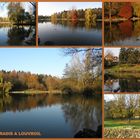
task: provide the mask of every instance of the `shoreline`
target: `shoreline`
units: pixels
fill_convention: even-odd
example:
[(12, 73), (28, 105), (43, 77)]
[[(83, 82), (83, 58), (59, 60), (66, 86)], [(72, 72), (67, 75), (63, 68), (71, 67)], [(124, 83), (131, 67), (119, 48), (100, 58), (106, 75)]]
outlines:
[(135, 21), (140, 20), (140, 18), (137, 18), (133, 17), (129, 19), (123, 18), (119, 18), (111, 19), (111, 20), (107, 18), (108, 19), (104, 19), (104, 22), (115, 22), (128, 21)]
[[(87, 21), (84, 19), (72, 20), (62, 19), (58, 19), (55, 21), (70, 21), (68, 22), (75, 21), (79, 21), (77, 22), (82, 21)], [(38, 22), (51, 22), (51, 20), (38, 20)], [(100, 22), (104, 20), (101, 19), (97, 19), (92, 22)]]
[(63, 94), (62, 91), (58, 90), (48, 91), (40, 91), (32, 90), (34, 91), (28, 90), (24, 90), (26, 91), (12, 91), (8, 93), (11, 95), (35, 95), (48, 94), (53, 94), (51, 95), (58, 94)]
[(136, 65), (122, 64), (120, 65), (113, 66), (109, 68), (105, 68), (105, 73), (122, 73), (135, 74), (140, 74), (140, 65), (134, 64)]

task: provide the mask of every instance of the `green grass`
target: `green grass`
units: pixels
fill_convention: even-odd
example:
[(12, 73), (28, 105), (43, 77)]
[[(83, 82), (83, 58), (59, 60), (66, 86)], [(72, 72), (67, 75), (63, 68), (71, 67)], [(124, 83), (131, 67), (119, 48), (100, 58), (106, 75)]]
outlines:
[(131, 123), (129, 124), (128, 120), (107, 120), (104, 122), (105, 128), (129, 128), (136, 129), (140, 129), (140, 120), (131, 120)]
[(124, 64), (120, 64), (122, 65), (118, 65), (111, 67), (107, 69), (106, 68), (106, 72), (113, 73), (118, 73), (122, 72), (125, 73), (123, 72), (130, 73), (140, 73), (140, 65), (132, 65)]

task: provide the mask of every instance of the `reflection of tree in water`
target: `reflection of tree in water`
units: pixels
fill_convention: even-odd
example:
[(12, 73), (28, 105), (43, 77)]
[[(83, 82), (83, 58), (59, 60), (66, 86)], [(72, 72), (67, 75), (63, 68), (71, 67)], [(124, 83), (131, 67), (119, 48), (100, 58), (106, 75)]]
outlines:
[(62, 109), (64, 113), (64, 118), (65, 116), (66, 121), (71, 123), (74, 129), (74, 131), (78, 131), (80, 129), (87, 128), (95, 130), (97, 129), (98, 125), (100, 125), (102, 120), (101, 109), (101, 95), (96, 96), (98, 97), (87, 99), (86, 98), (79, 96), (58, 96), (44, 95), (24, 96), (20, 95), (15, 96), (11, 96), (7, 95), (9, 96), (0, 96), (0, 112), (12, 111), (14, 112), (19, 111), (23, 111), (28, 110), (39, 107), (44, 107), (51, 106), (57, 104), (62, 104)]
[[(134, 91), (136, 92), (140, 91), (140, 87), (139, 74), (138, 75), (136, 74), (128, 74), (122, 73), (124, 74), (119, 74), (115, 75), (115, 74), (113, 75), (105, 74), (105, 86), (106, 86), (108, 91), (115, 92), (117, 92), (119, 90), (122, 92), (134, 92)], [(116, 84), (114, 83), (118, 83), (118, 87)]]
[[(84, 128), (92, 129), (96, 131), (98, 126), (101, 125), (102, 118), (101, 109), (101, 98), (100, 99), (96, 99), (90, 98), (92, 99), (87, 99), (83, 97), (80, 98), (70, 99), (71, 100), (67, 103), (63, 104), (62, 109), (64, 111), (64, 115), (67, 122), (71, 122), (70, 123), (72, 126), (74, 133), (78, 132), (78, 131), (83, 129)], [(102, 97), (100, 95), (98, 96)]]
[(106, 32), (105, 38), (105, 42), (108, 43), (112, 43), (114, 41), (118, 41), (126, 39), (132, 37), (139, 37), (140, 35), (140, 21), (136, 21), (134, 22), (130, 20), (126, 20), (128, 21), (125, 21), (117, 23), (112, 23), (110, 27), (109, 23), (105, 23), (105, 34)]
[(127, 79), (121, 79), (119, 80), (119, 84), (121, 88), (121, 91), (124, 92), (129, 92), (127, 91), (131, 92), (135, 92), (133, 91), (138, 92), (140, 91), (140, 83), (139, 79), (135, 78), (129, 78)]
[(140, 20), (134, 22), (134, 27), (133, 36), (139, 37), (140, 35)]
[(12, 101), (12, 100), (11, 96), (7, 95), (0, 95), (0, 112), (5, 112), (6, 108), (5, 110), (5, 106), (10, 106)]
[[(81, 28), (83, 28), (81, 29), (85, 28), (89, 31), (91, 30), (89, 29), (97, 28), (97, 29), (101, 29), (101, 24), (96, 22), (82, 21), (74, 20), (70, 21), (64, 20), (56, 20), (51, 22), (56, 25), (59, 24), (65, 27), (68, 27), (72, 29)], [(98, 27), (97, 26), (98, 24)]]
[(96, 27), (96, 22), (95, 21), (93, 22), (85, 21), (85, 26), (88, 32), (89, 31), (91, 31), (89, 30), (93, 28)]
[[(28, 44), (33, 45), (35, 44), (34, 40), (35, 42), (35, 33), (33, 27), (30, 26), (28, 29), (24, 29), (26, 28), (22, 26), (15, 26), (11, 28), (8, 30), (8, 41), (7, 41), (9, 45), (21, 45), (26, 44), (24, 45)], [(29, 40), (25, 41), (25, 39), (30, 39), (30, 43)]]

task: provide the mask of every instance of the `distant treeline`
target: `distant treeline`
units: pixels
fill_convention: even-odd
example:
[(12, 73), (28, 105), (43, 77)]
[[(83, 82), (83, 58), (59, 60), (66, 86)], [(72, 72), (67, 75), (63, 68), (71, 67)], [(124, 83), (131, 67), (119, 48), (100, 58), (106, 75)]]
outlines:
[(9, 22), (9, 18), (4, 17), (0, 17), (0, 22)]
[(10, 90), (15, 91), (19, 91), (31, 89), (38, 90), (55, 90), (60, 88), (60, 79), (56, 77), (54, 77), (50, 75), (34, 74), (29, 73), (31, 72), (15, 71), (2, 71), (4, 70), (0, 71), (0, 91), (4, 91), (3, 92)]
[(140, 49), (136, 48), (122, 48), (120, 49), (119, 58), (119, 63), (124, 64), (140, 64)]
[[(64, 54), (67, 55), (71, 55), (73, 56), (69, 64), (66, 64), (64, 71), (63, 77), (59, 78), (54, 76), (42, 74), (33, 74), (29, 72), (17, 71), (3, 71), (5, 70), (0, 71), (0, 93), (7, 93), (10, 91), (16, 91), (31, 90), (50, 91), (59, 90), (65, 93), (70, 93), (68, 94), (75, 93), (82, 93), (86, 94), (101, 93), (102, 87), (102, 66), (101, 68), (102, 60), (102, 49), (100, 48), (89, 48), (83, 49), (70, 48), (66, 49), (63, 50), (65, 50)], [(81, 55), (82, 53), (82, 58), (80, 57)]]
[(105, 18), (110, 18), (114, 19), (115, 18), (121, 18), (119, 17), (123, 18), (130, 19), (128, 18), (136, 17), (140, 18), (140, 3), (138, 2), (105, 2), (104, 5), (104, 12)]
[(79, 10), (75, 9), (69, 10), (67, 11), (65, 10), (61, 12), (55, 13), (50, 16), (43, 16), (41, 15), (38, 17), (39, 21), (44, 21), (42, 20), (46, 21), (50, 20), (54, 21), (55, 20), (82, 20), (95, 21), (97, 19), (102, 19), (102, 8), (98, 8), (92, 9), (93, 8), (90, 8), (86, 9), (77, 9)]

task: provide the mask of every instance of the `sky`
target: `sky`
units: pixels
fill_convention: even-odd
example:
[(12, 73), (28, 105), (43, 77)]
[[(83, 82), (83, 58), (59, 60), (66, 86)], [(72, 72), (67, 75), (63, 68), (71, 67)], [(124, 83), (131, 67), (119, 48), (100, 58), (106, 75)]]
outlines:
[(120, 48), (105, 48), (104, 51), (105, 55), (108, 50), (112, 52), (114, 55), (115, 56), (119, 56)]
[(49, 75), (49, 74), (53, 76), (62, 77), (66, 64), (70, 62), (71, 58), (70, 56), (64, 56), (62, 48), (6, 48), (1, 48), (0, 51), (0, 70), (3, 70), (1, 69), (8, 71), (14, 70), (18, 71), (19, 70), (27, 72), (29, 72), (37, 74), (45, 74)]
[[(8, 13), (7, 7), (9, 3), (10, 2), (0, 2), (0, 17), (7, 17)], [(29, 2), (21, 2), (23, 7), (26, 9), (24, 10), (29, 12), (32, 10), (29, 10), (33, 7), (32, 6)]]
[(100, 8), (102, 7), (102, 3), (100, 2), (39, 2), (38, 5), (38, 14), (40, 15), (44, 15), (45, 17), (45, 15), (49, 16), (56, 12), (60, 12), (65, 10), (69, 10), (73, 8), (74, 7), (76, 9), (80, 9), (93, 8), (97, 8), (101, 7)]

